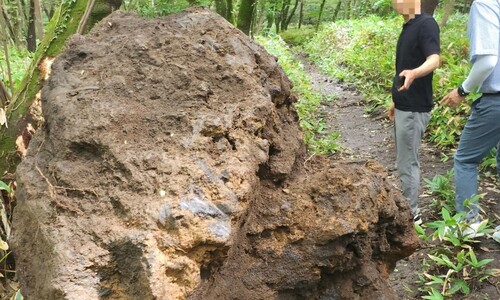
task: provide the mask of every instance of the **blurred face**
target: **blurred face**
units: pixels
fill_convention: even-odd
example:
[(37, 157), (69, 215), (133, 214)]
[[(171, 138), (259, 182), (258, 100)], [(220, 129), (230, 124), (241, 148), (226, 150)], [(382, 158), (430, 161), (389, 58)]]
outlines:
[(405, 19), (411, 19), (415, 17), (415, 15), (417, 15), (421, 14), (420, 3), (421, 5), (420, 0), (392, 0), (392, 3), (394, 8), (399, 14), (403, 15)]

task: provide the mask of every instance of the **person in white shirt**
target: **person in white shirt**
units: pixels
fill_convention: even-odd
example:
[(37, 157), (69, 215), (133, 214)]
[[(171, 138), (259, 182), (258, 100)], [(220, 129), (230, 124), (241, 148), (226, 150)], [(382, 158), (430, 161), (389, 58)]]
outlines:
[(472, 103), (471, 114), (462, 132), (457, 151), (454, 158), (455, 193), (457, 212), (467, 212), (467, 220), (473, 224), (478, 224), (479, 203), (473, 203), (468, 207), (464, 206), (464, 201), (471, 198), (477, 194), (478, 186), (478, 178), (477, 168), (481, 161), (490, 151), (493, 147), (497, 146), (497, 169), (500, 174), (500, 122), (500, 64), (499, 60), (500, 52), (500, 0), (475, 0), (472, 4), (469, 15), (468, 30), (468, 35), (470, 43), (470, 60), (472, 64), (472, 68), (465, 81), (457, 88), (453, 90), (442, 99), (443, 103), (450, 107), (457, 107), (471, 91), (477, 90), (483, 95)]

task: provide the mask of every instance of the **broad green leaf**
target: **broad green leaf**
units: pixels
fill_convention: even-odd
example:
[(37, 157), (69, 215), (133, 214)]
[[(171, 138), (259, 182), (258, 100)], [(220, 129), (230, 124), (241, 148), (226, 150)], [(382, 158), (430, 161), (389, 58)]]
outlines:
[(8, 185), (4, 182), (0, 180), (0, 190), (6, 190), (8, 193), (12, 193), (12, 191)]

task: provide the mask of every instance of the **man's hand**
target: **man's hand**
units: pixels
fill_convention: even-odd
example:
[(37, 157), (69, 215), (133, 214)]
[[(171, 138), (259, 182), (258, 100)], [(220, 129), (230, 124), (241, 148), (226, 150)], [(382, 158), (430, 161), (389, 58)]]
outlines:
[(454, 108), (458, 106), (465, 98), (466, 97), (461, 97), (458, 93), (457, 89), (454, 89), (445, 96), (442, 100), (443, 104), (444, 104), (452, 108)]
[(408, 90), (411, 85), (416, 78), (416, 72), (413, 70), (403, 70), (399, 75), (400, 79), (401, 77), (405, 77), (404, 83), (402, 84), (398, 90), (398, 92)]
[(398, 91), (408, 90), (411, 85), (415, 79), (423, 77), (430, 73), (439, 67), (440, 62), (440, 58), (439, 54), (433, 54), (428, 56), (423, 64), (417, 68), (410, 70), (403, 70), (399, 75), (400, 78), (404, 76), (406, 78), (404, 84), (402, 84)]
[(389, 108), (388, 112), (388, 116), (391, 122), (392, 121), (393, 123), (395, 116), (395, 106), (393, 102)]

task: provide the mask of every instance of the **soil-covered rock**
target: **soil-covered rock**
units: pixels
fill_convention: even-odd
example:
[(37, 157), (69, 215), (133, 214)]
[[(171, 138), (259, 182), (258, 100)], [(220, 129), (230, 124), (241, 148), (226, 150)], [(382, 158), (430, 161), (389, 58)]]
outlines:
[(274, 57), (216, 14), (201, 8), (159, 19), (146, 20), (132, 14), (116, 12), (98, 24), (88, 35), (73, 37), (62, 54), (53, 63), (51, 76), (41, 92), (45, 125), (34, 135), (25, 158), (17, 170), (17, 205), (15, 209), (12, 241), (23, 294), (31, 299), (284, 299), (397, 299), (386, 281), (397, 260), (409, 255), (417, 248), (417, 240), (405, 201), (386, 179), (387, 175), (381, 166), (371, 161), (348, 163), (335, 162), (325, 157), (307, 160), (290, 84)]

